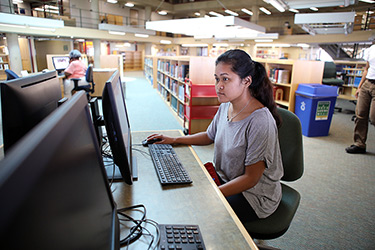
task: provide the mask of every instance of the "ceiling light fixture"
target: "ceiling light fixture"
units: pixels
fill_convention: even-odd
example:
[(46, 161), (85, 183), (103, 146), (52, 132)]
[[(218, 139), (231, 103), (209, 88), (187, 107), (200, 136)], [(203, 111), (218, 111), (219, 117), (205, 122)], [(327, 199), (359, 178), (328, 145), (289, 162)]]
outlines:
[(310, 10), (314, 11), (318, 11), (318, 8), (314, 7), (310, 7)]
[(254, 41), (257, 43), (262, 43), (273, 42), (273, 40), (271, 39), (255, 39)]
[(158, 14), (161, 15), (167, 15), (167, 11), (161, 10), (163, 11), (159, 11)]
[(208, 47), (208, 44), (183, 44), (180, 46), (185, 47)]
[(242, 8), (241, 11), (251, 16), (253, 15), (253, 12), (249, 10), (245, 9), (247, 8)]
[(107, 0), (108, 3), (110, 3), (114, 4), (118, 2), (117, 0)]
[(367, 3), (375, 3), (375, 0), (359, 0), (359, 1)]
[(300, 12), (296, 9), (289, 9), (290, 12), (298, 13)]
[(230, 10), (226, 9), (225, 11), (226, 13), (231, 15), (234, 16), (239, 16), (239, 14)]
[(210, 11), (209, 14), (217, 17), (223, 17), (223, 15), (215, 12), (214, 11)]
[(126, 8), (127, 7), (131, 7), (129, 8), (134, 7), (134, 3), (126, 2), (128, 3), (125, 3)]
[(193, 13), (196, 15), (194, 16), (198, 16), (202, 15), (198, 12)]
[(281, 12), (285, 12), (285, 10), (289, 8), (287, 4), (282, 0), (262, 0), (265, 2), (272, 5), (275, 8), (279, 11)]
[(147, 34), (135, 34), (136, 37), (147, 38), (150, 36)]
[(163, 44), (170, 44), (173, 43), (169, 40), (160, 40), (160, 43)]
[(269, 11), (269, 10), (263, 7), (260, 7), (259, 10), (260, 10), (266, 14), (269, 15), (273, 14)]
[(127, 33), (118, 31), (110, 31), (112, 30), (108, 31), (109, 34), (116, 35), (124, 35)]
[(251, 39), (256, 38), (257, 35), (261, 33), (265, 33), (265, 28), (263, 27), (237, 17), (231, 16), (226, 16), (224, 17), (196, 18), (174, 19), (169, 20), (151, 21), (146, 22), (146, 29), (177, 34), (181, 34), (189, 36), (208, 36), (212, 37), (213, 36), (217, 39)]

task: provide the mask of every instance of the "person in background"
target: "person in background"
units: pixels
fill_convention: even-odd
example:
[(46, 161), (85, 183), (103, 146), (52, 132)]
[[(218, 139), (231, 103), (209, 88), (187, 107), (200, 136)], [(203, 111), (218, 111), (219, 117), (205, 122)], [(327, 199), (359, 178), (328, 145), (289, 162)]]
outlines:
[(85, 64), (80, 60), (81, 56), (81, 53), (77, 50), (73, 50), (69, 52), (70, 62), (68, 66), (65, 70), (64, 73), (66, 78), (64, 81), (64, 97), (70, 98), (71, 96), (71, 92), (74, 87), (74, 83), (69, 79), (74, 79), (79, 78), (81, 79), (80, 83), (82, 84), (86, 84), (85, 76), (87, 68)]
[(191, 135), (173, 138), (160, 134), (152, 134), (146, 139), (161, 139), (155, 143), (174, 144), (205, 145), (214, 143), (214, 165), (220, 180), (219, 188), (242, 222), (257, 220), (259, 218), (266, 218), (276, 210), (280, 202), (282, 194), (280, 180), (283, 175), (283, 169), (278, 138), (278, 126), (281, 122), (273, 96), (272, 86), (263, 65), (252, 60), (250, 56), (243, 50), (228, 50), (217, 58), (214, 78), (216, 82), (215, 87), (218, 99), (221, 104), (213, 120), (206, 131)]
[(362, 75), (362, 77), (355, 95), (357, 99), (356, 110), (356, 115), (354, 131), (354, 144), (346, 148), (346, 152), (351, 154), (366, 153), (366, 143), (368, 131), (368, 127), (369, 121), (373, 126), (375, 123), (375, 44), (374, 44), (364, 52), (364, 60), (366, 61), (366, 65)]

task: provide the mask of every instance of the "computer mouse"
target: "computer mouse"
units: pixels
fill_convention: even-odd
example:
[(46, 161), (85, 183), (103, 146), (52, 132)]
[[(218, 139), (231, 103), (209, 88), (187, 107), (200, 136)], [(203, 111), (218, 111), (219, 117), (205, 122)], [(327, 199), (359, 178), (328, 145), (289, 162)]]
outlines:
[(159, 138), (153, 138), (155, 139), (151, 139), (149, 140), (145, 139), (142, 141), (142, 145), (145, 146), (149, 146), (147, 145), (152, 144), (154, 143), (163, 140)]

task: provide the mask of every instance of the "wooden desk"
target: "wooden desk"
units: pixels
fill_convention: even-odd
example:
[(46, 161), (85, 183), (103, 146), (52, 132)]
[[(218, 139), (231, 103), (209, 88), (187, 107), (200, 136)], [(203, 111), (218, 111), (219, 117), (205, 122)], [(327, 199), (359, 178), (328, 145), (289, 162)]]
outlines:
[[(132, 132), (133, 150), (133, 155), (137, 157), (138, 173), (139, 179), (131, 185), (127, 185), (122, 182), (112, 184), (113, 195), (118, 207), (121, 208), (139, 204), (144, 204), (147, 210), (147, 218), (154, 220), (161, 224), (198, 224), (201, 230), (204, 242), (207, 249), (221, 249), (225, 250), (230, 249), (257, 249), (254, 243), (229, 205), (205, 169), (202, 163), (197, 156), (192, 147), (184, 146), (173, 146), (180, 159), (193, 181), (193, 183), (189, 185), (162, 187), (158, 179), (150, 156), (140, 153), (138, 149), (148, 154), (148, 148), (140, 145), (141, 141), (153, 132)], [(142, 238), (130, 245), (130, 249), (147, 249), (149, 238), (142, 237)], [(163, 131), (162, 133), (173, 136), (182, 135), (182, 131)]]

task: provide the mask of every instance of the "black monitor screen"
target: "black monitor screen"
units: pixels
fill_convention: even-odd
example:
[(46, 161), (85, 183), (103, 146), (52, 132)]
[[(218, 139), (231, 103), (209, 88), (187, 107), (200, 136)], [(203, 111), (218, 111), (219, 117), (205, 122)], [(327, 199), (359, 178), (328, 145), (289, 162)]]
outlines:
[(1, 83), (1, 103), (3, 128), (4, 150), (5, 152), (16, 142), (37, 124), (58, 107), (58, 101), (62, 98), (60, 83), (55, 70), (50, 72), (42, 73), (30, 76), (15, 79), (7, 81)]
[(66, 69), (68, 67), (70, 60), (69, 56), (53, 56), (52, 59), (53, 64), (55, 69), (58, 71), (62, 71)]
[(104, 168), (100, 150), (97, 141), (87, 103), (87, 96), (82, 92), (78, 92), (25, 136), (14, 146), (0, 163), (0, 228), (1, 249), (119, 249), (119, 224), (115, 205)]
[(109, 142), (113, 157), (114, 162), (119, 169), (123, 180), (128, 184), (132, 184), (134, 175), (133, 170), (135, 166), (135, 159), (132, 159), (132, 146), (130, 125), (125, 104), (125, 102), (121, 84), (121, 79), (117, 70), (105, 84), (102, 97), (102, 107), (105, 125)]

